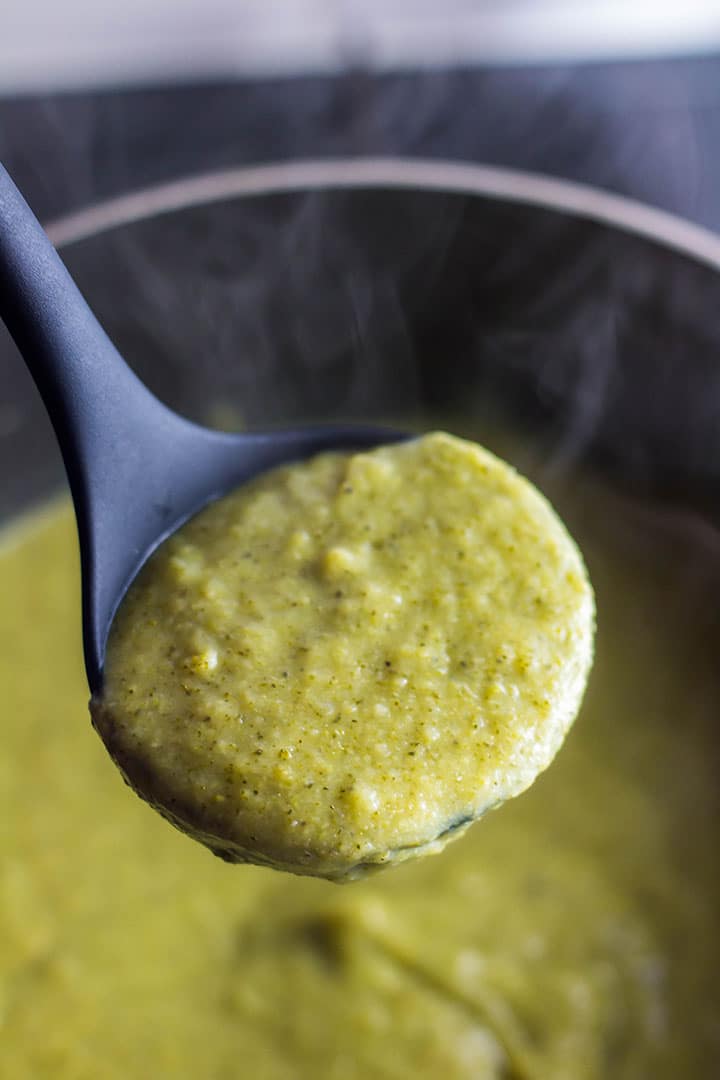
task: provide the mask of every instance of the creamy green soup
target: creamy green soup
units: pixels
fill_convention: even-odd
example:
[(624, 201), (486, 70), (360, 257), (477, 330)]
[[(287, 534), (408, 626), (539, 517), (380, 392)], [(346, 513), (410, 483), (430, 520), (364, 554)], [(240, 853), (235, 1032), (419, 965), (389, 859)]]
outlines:
[(577, 712), (591, 662), (594, 614), (592, 593), (578, 549), (545, 499), (511, 467), (475, 444), (441, 433), (362, 453), (333, 453), (273, 471), (208, 507), (160, 548), (135, 583), (117, 615), (108, 646), (103, 695), (92, 704), (95, 724), (131, 784), (166, 816), (230, 860), (259, 862), (317, 876), (344, 878), (438, 849), (476, 817), (523, 791), (552, 760)]
[[(488, 816), (436, 859), (415, 860), (344, 889), (256, 867), (230, 867), (172, 828), (129, 792), (86, 720), (86, 687), (81, 658), (77, 542), (69, 504), (56, 505), (6, 535), (0, 555), (0, 678), (3, 706), (3, 751), (0, 755), (0, 1075), (15, 1080), (198, 1080), (319, 1080), (437, 1080), (714, 1080), (720, 1058), (720, 926), (718, 703), (720, 699), (717, 554), (713, 533), (622, 500), (585, 476), (576, 483), (540, 480), (583, 550), (596, 591), (599, 615), (595, 662), (583, 708), (554, 764), (524, 794)], [(522, 448), (504, 448), (504, 456), (520, 461)]]

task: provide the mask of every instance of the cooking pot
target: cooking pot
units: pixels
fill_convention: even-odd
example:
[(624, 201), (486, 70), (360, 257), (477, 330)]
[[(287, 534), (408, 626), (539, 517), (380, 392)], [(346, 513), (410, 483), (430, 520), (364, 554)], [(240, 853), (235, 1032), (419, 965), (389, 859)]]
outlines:
[[(222, 426), (263, 426), (308, 420), (369, 419), (416, 427), (446, 424), (482, 436), (508, 424), (525, 439), (536, 475), (595, 473), (667, 510), (669, 518), (693, 521), (713, 536), (720, 443), (720, 239), (678, 219), (609, 194), (542, 177), (475, 166), (395, 160), (298, 163), (236, 170), (192, 179), (114, 200), (49, 225), (50, 232), (96, 313), (121, 351), (151, 388), (172, 406), (197, 421)], [(0, 343), (0, 517), (11, 518), (64, 485), (61, 460), (37, 393), (4, 331)]]
[[(590, 457), (613, 469), (617, 479), (663, 495), (711, 497), (720, 461), (720, 239), (703, 229), (626, 199), (558, 180), (482, 166), (403, 160), (361, 160), (295, 163), (233, 170), (181, 181), (114, 200), (50, 224), (50, 232), (92, 306), (125, 357), (157, 394), (178, 410), (201, 422), (262, 426), (314, 419), (391, 418), (413, 424), (444, 414), (477, 419), (507, 409), (544, 434), (544, 451), (554, 466), (566, 468)], [(60, 457), (36, 391), (0, 325), (0, 471), (0, 516), (9, 516), (63, 484)]]

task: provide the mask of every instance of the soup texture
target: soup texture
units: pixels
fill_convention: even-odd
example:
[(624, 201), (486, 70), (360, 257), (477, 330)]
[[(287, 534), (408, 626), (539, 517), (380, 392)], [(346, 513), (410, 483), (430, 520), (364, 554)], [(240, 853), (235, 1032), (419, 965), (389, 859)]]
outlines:
[(230, 861), (252, 861), (340, 880), (439, 849), (475, 818), (526, 789), (556, 754), (580, 704), (592, 656), (594, 614), (592, 593), (578, 549), (547, 501), (510, 466), (474, 443), (438, 433), (366, 452), (329, 454), (274, 470), (206, 508), (157, 550), (123, 602), (110, 634), (102, 696), (93, 702), (94, 723), (132, 786), (172, 821)]
[(19, 1080), (125, 1080), (145, 1077), (284, 1080), (417, 1078), (459, 1080), (714, 1080), (720, 1058), (720, 933), (718, 710), (717, 548), (714, 533), (614, 496), (586, 475), (575, 481), (538, 477), (582, 548), (598, 599), (596, 658), (583, 708), (554, 764), (525, 793), (469, 831), (438, 858), (417, 860), (343, 888), (258, 867), (230, 867), (166, 823), (128, 790), (86, 719), (86, 687), (81, 659), (76, 537), (70, 506), (62, 502), (7, 532), (0, 551), (0, 677), (3, 707), (3, 752), (0, 756), (0, 1075)]

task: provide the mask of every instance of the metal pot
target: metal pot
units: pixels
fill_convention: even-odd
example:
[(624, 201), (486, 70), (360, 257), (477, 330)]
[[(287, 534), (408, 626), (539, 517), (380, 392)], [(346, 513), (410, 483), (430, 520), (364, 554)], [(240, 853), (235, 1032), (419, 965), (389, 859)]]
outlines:
[[(51, 233), (96, 312), (121, 350), (151, 387), (172, 406), (201, 421), (263, 425), (313, 418), (372, 417), (423, 424), (443, 414), (476, 420), (507, 408), (544, 433), (545, 452), (563, 468), (592, 456), (613, 468), (620, 479), (664, 494), (710, 496), (720, 463), (720, 240), (708, 232), (648, 207), (587, 188), (538, 176), (478, 166), (404, 160), (360, 160), (300, 163), (230, 170), (130, 195), (50, 224)], [(0, 475), (0, 517), (13, 514), (63, 483), (59, 455), (36, 392), (0, 326)]]
[[(662, 520), (701, 523), (706, 576), (694, 581), (688, 619), (716, 588), (716, 482), (720, 458), (720, 239), (676, 219), (607, 194), (535, 176), (462, 165), (366, 159), (233, 170), (129, 196), (52, 224), (51, 231), (88, 299), (123, 353), (157, 394), (196, 420), (227, 425), (263, 425), (309, 419), (368, 418), (420, 426), (448, 424), (492, 441), (499, 417), (520, 432), (537, 476), (600, 470), (612, 481), (661, 504)], [(8, 340), (0, 341), (0, 517), (9, 518), (63, 485), (61, 461), (36, 391)], [(608, 623), (623, 628), (619, 644), (645, 633), (641, 604), (626, 627), (622, 594)], [(614, 1046), (619, 1065), (606, 1074), (634, 1076), (632, 1046)], [(698, 933), (677, 947), (711, 957), (717, 944)], [(687, 1000), (692, 1002), (715, 970), (709, 960)], [(667, 589), (680, 594), (689, 578), (686, 565)], [(700, 706), (715, 716), (714, 686)], [(675, 842), (689, 844), (680, 813)], [(618, 698), (632, 686), (632, 657)], [(645, 529), (632, 557), (644, 559)], [(623, 765), (635, 777), (632, 752)], [(617, 523), (603, 525), (610, 538)], [(682, 503), (681, 516), (667, 511)]]

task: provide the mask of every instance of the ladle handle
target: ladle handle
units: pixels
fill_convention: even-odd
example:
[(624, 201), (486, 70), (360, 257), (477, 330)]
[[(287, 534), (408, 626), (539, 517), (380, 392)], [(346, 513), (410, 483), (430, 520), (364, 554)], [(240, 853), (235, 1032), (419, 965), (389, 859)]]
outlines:
[(36, 383), (56, 431), (75, 498), (84, 499), (84, 462), (99, 464), (101, 447), (113, 443), (113, 432), (119, 420), (118, 402), (125, 402), (124, 425), (129, 401), (138, 396), (152, 396), (123, 360), (103, 330), (41, 226), (4, 167), (0, 163), (0, 315), (14, 339)]
[(116, 605), (149, 544), (162, 533), (171, 462), (165, 450), (192, 427), (158, 401), (130, 369), (102, 329), (41, 226), (4, 168), (0, 163), (0, 315), (14, 339), (38, 387), (57, 435), (73, 496), (78, 525), (83, 576), (83, 612), (86, 665), (92, 689), (99, 685), (106, 633)]

